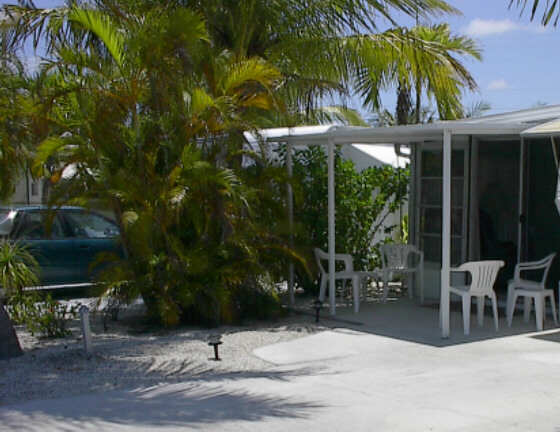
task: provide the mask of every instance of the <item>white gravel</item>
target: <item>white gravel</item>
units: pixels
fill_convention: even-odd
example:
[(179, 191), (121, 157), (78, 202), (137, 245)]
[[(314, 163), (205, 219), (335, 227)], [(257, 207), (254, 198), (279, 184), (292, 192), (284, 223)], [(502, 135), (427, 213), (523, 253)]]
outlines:
[[(260, 373), (273, 366), (251, 354), (256, 348), (305, 336), (324, 330), (329, 321), (316, 325), (312, 316), (297, 314), (272, 322), (251, 322), (239, 327), (222, 327), (214, 329), (186, 328), (171, 330), (150, 330), (141, 324), (142, 307), (137, 305), (121, 311), (119, 320), (115, 322), (109, 321), (109, 330), (104, 332), (101, 314), (92, 314), (90, 319), (93, 339), (93, 352), (91, 356), (86, 356), (78, 319), (71, 322), (69, 327), (73, 334), (65, 339), (46, 340), (31, 336), (21, 326), (16, 328), (24, 356), (0, 362), (0, 406), (36, 399), (55, 398), (76, 394), (99, 392), (120, 388), (129, 388), (153, 385), (164, 382), (178, 382), (209, 374), (227, 374), (245, 372)], [(213, 348), (208, 345), (207, 336), (217, 333), (221, 334), (223, 344), (219, 346), (220, 361), (214, 361)]]

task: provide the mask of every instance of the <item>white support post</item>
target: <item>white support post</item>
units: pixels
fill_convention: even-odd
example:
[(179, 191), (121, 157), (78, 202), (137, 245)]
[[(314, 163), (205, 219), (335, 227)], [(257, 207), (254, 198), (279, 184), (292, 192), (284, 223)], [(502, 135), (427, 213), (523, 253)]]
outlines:
[[(289, 246), (293, 248), (293, 192), (291, 184), (293, 173), (292, 145), (288, 142), (286, 145), (286, 158), (287, 172), (289, 179), (287, 186), (287, 205), (289, 229)], [(295, 305), (294, 284), (294, 265), (292, 260), (290, 260), (288, 271), (288, 290), (290, 306), (293, 309)]]
[[(336, 252), (335, 237), (335, 160), (334, 155), (335, 151), (334, 144), (334, 140), (329, 139), (328, 146), (328, 247), (329, 259), (328, 261), (329, 275), (334, 276), (336, 270), (335, 267), (335, 250)], [(329, 277), (329, 296), (330, 312), (333, 317), (336, 313), (335, 300), (335, 277)]]
[(443, 168), (442, 223), (442, 258), (441, 281), (440, 306), (440, 311), (442, 338), (449, 338), (450, 322), (450, 293), (449, 289), (450, 283), (451, 233), (451, 175), (452, 135), (450, 130), (444, 130), (443, 139)]

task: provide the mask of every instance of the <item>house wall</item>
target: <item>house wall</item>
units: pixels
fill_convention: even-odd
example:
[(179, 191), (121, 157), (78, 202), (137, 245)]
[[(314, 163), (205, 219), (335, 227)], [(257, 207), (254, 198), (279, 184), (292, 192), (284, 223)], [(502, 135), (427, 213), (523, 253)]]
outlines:
[(42, 180), (32, 179), (30, 175), (26, 178), (22, 177), (16, 186), (14, 193), (10, 198), (1, 203), (3, 205), (9, 205), (42, 204), (43, 202), (43, 184)]

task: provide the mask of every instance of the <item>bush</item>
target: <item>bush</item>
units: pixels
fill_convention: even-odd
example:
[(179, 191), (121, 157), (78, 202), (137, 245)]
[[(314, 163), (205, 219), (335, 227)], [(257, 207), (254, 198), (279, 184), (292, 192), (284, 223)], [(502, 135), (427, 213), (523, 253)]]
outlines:
[[(338, 148), (335, 159), (335, 168), (336, 186), (335, 190), (336, 212), (336, 226), (335, 239), (337, 252), (352, 254), (356, 271), (379, 267), (378, 248), (379, 244), (373, 244), (374, 236), (378, 233), (389, 214), (396, 212), (408, 197), (409, 168), (395, 168), (388, 165), (379, 168), (373, 167), (357, 172), (353, 161), (343, 159)], [(297, 243), (310, 249), (317, 247), (328, 250), (328, 178), (327, 155), (323, 148), (318, 146), (295, 151), (293, 156), (294, 188), (295, 193), (294, 214), (300, 230), (297, 236)], [(317, 289), (317, 281), (309, 281), (305, 273), (300, 271), (297, 275), (299, 283), (307, 287), (312, 283)], [(383, 233), (387, 238), (381, 242), (388, 241), (395, 229), (400, 228), (401, 236), (403, 228), (395, 225), (384, 229)]]
[(53, 338), (65, 337), (71, 333), (66, 327), (67, 319), (76, 318), (79, 305), (74, 306), (68, 309), (67, 306), (53, 299), (50, 293), (43, 297), (42, 295), (36, 292), (18, 292), (8, 297), (7, 310), (10, 317), (14, 323), (24, 325), (27, 331), (34, 335), (39, 333), (42, 337)]

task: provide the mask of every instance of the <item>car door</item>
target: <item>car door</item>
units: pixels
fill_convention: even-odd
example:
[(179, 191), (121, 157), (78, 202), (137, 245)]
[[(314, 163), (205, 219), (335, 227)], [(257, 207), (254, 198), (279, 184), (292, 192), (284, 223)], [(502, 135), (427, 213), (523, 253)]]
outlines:
[(16, 217), (17, 230), (15, 238), (29, 245), (31, 252), (39, 264), (40, 270), (39, 279), (41, 285), (54, 285), (71, 283), (76, 279), (75, 271), (76, 267), (75, 248), (73, 241), (59, 214), (55, 215), (51, 222), (45, 209), (38, 208), (34, 209), (19, 210)]
[(99, 259), (99, 254), (104, 253), (114, 253), (119, 256), (122, 256), (122, 249), (120, 245), (118, 226), (114, 222), (102, 215), (97, 213), (78, 208), (70, 208), (63, 211), (64, 217), (73, 235), (76, 265), (76, 282), (82, 282), (91, 281), (95, 273), (103, 268), (103, 264), (91, 265)]

